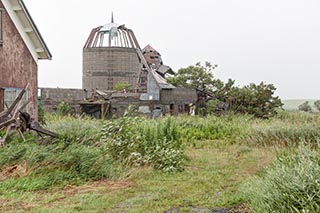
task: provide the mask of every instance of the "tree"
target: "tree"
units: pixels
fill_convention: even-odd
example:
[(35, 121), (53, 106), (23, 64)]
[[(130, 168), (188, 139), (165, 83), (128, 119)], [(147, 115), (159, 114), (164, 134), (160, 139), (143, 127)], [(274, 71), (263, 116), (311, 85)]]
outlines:
[(277, 110), (282, 107), (283, 104), (278, 96), (274, 96), (276, 88), (273, 84), (266, 84), (262, 81), (260, 84), (256, 84), (252, 83), (247, 86), (241, 88), (237, 87), (233, 89), (230, 93), (230, 95), (227, 99), (231, 108), (235, 113), (248, 114), (254, 115), (255, 117), (262, 118), (269, 118), (277, 114)]
[(318, 100), (314, 102), (314, 105), (319, 112), (320, 112), (320, 100)]
[(178, 70), (178, 71), (174, 76), (167, 79), (169, 83), (173, 84), (175, 86), (181, 86), (187, 88), (194, 88), (202, 90), (211, 91), (213, 90), (214, 78), (211, 70), (216, 69), (217, 65), (213, 65), (209, 62), (205, 62), (205, 63), (204, 67), (199, 61), (195, 66), (192, 65), (186, 68), (182, 68)]
[(298, 106), (298, 109), (301, 111), (308, 112), (312, 112), (312, 108), (309, 103), (309, 101), (305, 101), (305, 102)]
[(218, 101), (208, 103), (205, 107), (208, 110), (209, 114), (213, 111), (213, 107), (220, 102), (225, 102), (234, 113), (250, 114), (260, 118), (269, 118), (276, 114), (278, 109), (283, 105), (279, 97), (274, 95), (276, 88), (273, 84), (266, 84), (262, 82), (258, 85), (253, 83), (243, 87), (235, 86), (235, 80), (230, 79), (225, 83), (219, 79), (214, 78), (212, 71), (217, 65), (213, 66), (207, 61), (203, 67), (200, 62), (193, 66), (179, 69), (177, 73), (172, 77), (168, 79), (171, 84), (188, 88), (194, 88), (214, 93), (215, 96)]

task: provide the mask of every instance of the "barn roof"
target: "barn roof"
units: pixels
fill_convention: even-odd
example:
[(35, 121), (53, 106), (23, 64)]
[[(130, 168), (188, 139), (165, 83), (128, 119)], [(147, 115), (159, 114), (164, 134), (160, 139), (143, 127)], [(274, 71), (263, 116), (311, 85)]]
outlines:
[(35, 23), (32, 18), (26, 6), (22, 0), (1, 0), (8, 14), (12, 20), (18, 30), (26, 45), (30, 51), (35, 60), (40, 59), (51, 59), (52, 55), (49, 50)]

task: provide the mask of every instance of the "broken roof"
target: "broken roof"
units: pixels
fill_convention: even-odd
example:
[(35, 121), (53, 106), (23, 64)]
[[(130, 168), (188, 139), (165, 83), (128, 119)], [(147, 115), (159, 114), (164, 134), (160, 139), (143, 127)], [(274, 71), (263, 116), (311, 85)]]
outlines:
[(176, 87), (172, 85), (173, 84), (168, 83), (166, 79), (165, 79), (161, 76), (153, 69), (151, 69), (151, 73), (158, 86), (162, 89), (172, 89)]
[(172, 69), (170, 69), (172, 68), (166, 65), (161, 65), (156, 71), (161, 74), (164, 75), (168, 73), (173, 75), (174, 73)]
[(149, 44), (147, 46), (142, 49), (142, 52), (143, 54), (147, 52), (154, 52), (158, 55), (161, 56), (161, 54), (157, 51)]
[(35, 60), (40, 59), (51, 59), (52, 56), (45, 42), (40, 33), (29, 12), (26, 6), (22, 0), (1, 0), (8, 14), (15, 25), (22, 38), (30, 51)]

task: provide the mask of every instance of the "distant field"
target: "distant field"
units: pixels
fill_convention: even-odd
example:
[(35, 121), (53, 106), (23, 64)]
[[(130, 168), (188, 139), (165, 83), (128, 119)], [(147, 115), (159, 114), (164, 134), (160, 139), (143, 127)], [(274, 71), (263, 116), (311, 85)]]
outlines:
[(305, 101), (309, 101), (309, 103), (313, 109), (314, 110), (316, 111), (316, 108), (314, 106), (314, 102), (317, 100), (313, 99), (292, 99), (288, 100), (282, 100), (282, 101), (284, 104), (283, 108), (286, 110), (292, 111), (297, 110), (298, 110), (298, 106), (305, 102)]

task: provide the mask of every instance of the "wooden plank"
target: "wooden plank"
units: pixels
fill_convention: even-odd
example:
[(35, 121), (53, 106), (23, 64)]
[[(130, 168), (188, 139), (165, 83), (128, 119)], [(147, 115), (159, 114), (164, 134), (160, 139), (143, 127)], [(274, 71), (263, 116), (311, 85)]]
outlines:
[(4, 110), (4, 89), (2, 88), (0, 88), (0, 112), (3, 112)]

